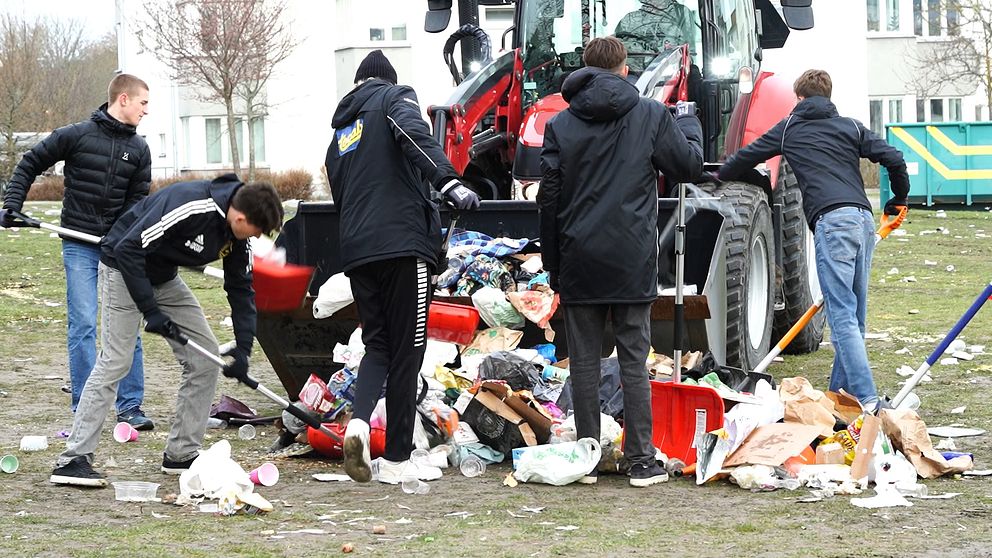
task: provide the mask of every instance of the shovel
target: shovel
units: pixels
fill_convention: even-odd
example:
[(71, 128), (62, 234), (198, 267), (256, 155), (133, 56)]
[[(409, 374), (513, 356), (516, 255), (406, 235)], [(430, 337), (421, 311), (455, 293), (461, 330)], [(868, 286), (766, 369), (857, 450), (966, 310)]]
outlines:
[(724, 403), (718, 392), (709, 387), (686, 385), (681, 384), (681, 363), (684, 326), (683, 322), (684, 305), (685, 215), (685, 203), (686, 185), (680, 182), (678, 189), (677, 219), (675, 241), (675, 272), (674, 339), (673, 352), (674, 364), (671, 382), (650, 381), (653, 431), (652, 440), (654, 446), (660, 449), (670, 459), (679, 459), (688, 466), (696, 462), (696, 447), (703, 434), (723, 426)]
[[(791, 342), (803, 329), (825, 304), (821, 293), (814, 302), (800, 318), (771, 350), (766, 356), (754, 369), (754, 373), (763, 373), (771, 363)], [(875, 244), (886, 238), (892, 231), (901, 225), (908, 211), (908, 207), (903, 207), (898, 215), (892, 216), (883, 213), (880, 227), (876, 234)]]

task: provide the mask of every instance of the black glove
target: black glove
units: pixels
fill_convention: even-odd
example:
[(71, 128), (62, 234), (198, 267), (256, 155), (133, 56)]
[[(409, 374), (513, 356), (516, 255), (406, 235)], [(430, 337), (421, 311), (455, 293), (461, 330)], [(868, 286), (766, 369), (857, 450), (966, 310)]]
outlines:
[(13, 227), (18, 226), (19, 222), (10, 212), (7, 208), (0, 210), (0, 227), (9, 228)]
[(700, 176), (698, 183), (712, 183), (718, 185), (722, 184), (717, 172), (704, 171)]
[(233, 361), (222, 368), (222, 374), (226, 377), (242, 380), (248, 377), (249, 360), (249, 356), (248, 352), (236, 346), (221, 355), (225, 357), (231, 357)]
[(695, 102), (687, 101), (678, 101), (674, 108), (674, 116), (688, 115), (697, 116), (697, 108)]
[(145, 329), (146, 332), (155, 333), (172, 340), (182, 342), (186, 339), (179, 328), (167, 315), (156, 309), (146, 314), (145, 315), (146, 324)]
[(480, 205), (480, 199), (477, 194), (465, 186), (458, 180), (452, 180), (440, 190), (450, 204), (460, 211), (470, 211), (478, 209)]
[(908, 203), (907, 199), (903, 198), (893, 198), (888, 200), (884, 206), (884, 210), (883, 210), (886, 215), (894, 216), (898, 215), (903, 207), (907, 207)]

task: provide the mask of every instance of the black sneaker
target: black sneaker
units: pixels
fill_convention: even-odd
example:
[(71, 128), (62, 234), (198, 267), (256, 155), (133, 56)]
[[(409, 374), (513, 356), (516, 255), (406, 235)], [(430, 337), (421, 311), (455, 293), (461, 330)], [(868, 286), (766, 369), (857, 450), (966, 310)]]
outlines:
[(103, 475), (94, 470), (86, 458), (82, 456), (77, 456), (65, 465), (55, 468), (50, 478), (50, 482), (56, 484), (89, 487), (103, 487), (107, 486), (107, 481)]
[(173, 475), (179, 475), (190, 468), (191, 465), (197, 456), (195, 456), (184, 461), (174, 461), (169, 459), (167, 455), (163, 454), (163, 459), (161, 469), (162, 473)]
[(669, 476), (667, 472), (655, 462), (648, 465), (636, 464), (631, 467), (629, 474), (630, 478), (629, 481), (630, 485), (636, 487), (645, 487), (669, 481)]
[(135, 430), (142, 431), (149, 431), (154, 429), (154, 424), (152, 420), (146, 417), (143, 411), (139, 407), (120, 414), (117, 417), (118, 422), (128, 422)]

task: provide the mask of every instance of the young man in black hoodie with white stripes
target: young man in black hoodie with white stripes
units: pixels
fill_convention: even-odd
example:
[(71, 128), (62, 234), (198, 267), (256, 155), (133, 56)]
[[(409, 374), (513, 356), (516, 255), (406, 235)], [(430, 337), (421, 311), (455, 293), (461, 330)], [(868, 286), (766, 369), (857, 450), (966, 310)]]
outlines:
[(398, 74), (381, 51), (375, 50), (362, 61), (355, 75), (356, 87), (341, 100), (331, 121), (335, 131), (325, 159), (332, 195), (340, 215), (340, 255), (343, 269), (350, 279), (361, 321), (366, 352), (359, 370), (353, 416), (347, 427), (344, 446), (346, 472), (357, 482), (368, 482), (374, 477), (369, 451), (369, 421), (384, 385), (386, 389), (386, 444), (383, 458), (376, 461), (375, 479), (392, 485), (409, 476), (431, 481), (442, 476), (439, 468), (411, 464), (419, 371), (426, 346), (426, 319), (431, 290), (431, 280), (441, 243), (439, 215), (425, 181), (460, 211), (478, 208), (480, 198), (463, 184), (422, 118), (416, 95), (411, 87), (396, 85)]
[(235, 175), (229, 174), (213, 179), (174, 184), (142, 200), (121, 217), (102, 240), (99, 283), (102, 301), (101, 348), (96, 365), (84, 388), (66, 449), (59, 457), (50, 481), (56, 484), (84, 486), (106, 486), (106, 479), (91, 466), (107, 411), (114, 399), (118, 385), (130, 368), (134, 344), (144, 317), (146, 331), (165, 336), (182, 368), (175, 418), (166, 443), (161, 472), (174, 475), (188, 469), (200, 450), (217, 381), (217, 365), (178, 340), (183, 336), (216, 353), (219, 346), (195, 296), (178, 274), (178, 266), (199, 266), (223, 259), (224, 285), (231, 308), (236, 344), (230, 354), (234, 361), (222, 369), (225, 376), (236, 378), (246, 376), (256, 325), (256, 313), (252, 283), (252, 258), (248, 239), (280, 229), (284, 212), (276, 190), (268, 183), (243, 184)]

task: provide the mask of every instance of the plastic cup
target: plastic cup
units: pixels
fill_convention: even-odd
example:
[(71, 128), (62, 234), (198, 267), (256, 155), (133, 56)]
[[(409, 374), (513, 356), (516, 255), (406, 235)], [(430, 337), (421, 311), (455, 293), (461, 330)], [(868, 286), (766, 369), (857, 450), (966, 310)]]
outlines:
[(257, 485), (267, 486), (273, 486), (278, 482), (279, 476), (279, 472), (276, 466), (270, 462), (266, 462), (249, 473), (249, 477), (252, 482)]
[(430, 493), (430, 486), (426, 483), (414, 477), (406, 477), (401, 480), (401, 487), (404, 493), (411, 494), (424, 495)]
[(254, 426), (250, 424), (245, 424), (239, 428), (238, 433), (238, 437), (243, 440), (252, 440), (256, 434), (256, 430)]
[(120, 443), (125, 443), (137, 440), (139, 434), (137, 430), (132, 427), (128, 422), (118, 422), (113, 431), (113, 436), (116, 441)]
[(426, 450), (422, 449), (416, 449), (411, 452), (410, 457), (410, 461), (416, 465), (421, 466), (430, 466), (431, 464), (430, 452)]
[(48, 448), (47, 436), (33, 436), (23, 436), (20, 442), (20, 450), (26, 452), (41, 451)]
[(477, 477), (485, 473), (486, 467), (486, 463), (477, 456), (471, 455), (463, 458), (459, 466), (460, 470), (463, 475), (470, 478)]
[(19, 466), (19, 462), (16, 456), (7, 454), (3, 456), (0, 460), (0, 471), (10, 474), (15, 473)]

